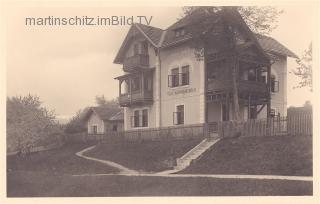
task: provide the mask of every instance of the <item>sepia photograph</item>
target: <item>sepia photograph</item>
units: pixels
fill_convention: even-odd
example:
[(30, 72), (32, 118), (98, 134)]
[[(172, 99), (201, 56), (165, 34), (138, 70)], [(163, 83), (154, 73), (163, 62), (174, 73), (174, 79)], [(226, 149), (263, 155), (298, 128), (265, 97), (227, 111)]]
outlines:
[(311, 197), (316, 195), (315, 178), (314, 142), (320, 139), (314, 139), (314, 117), (318, 79), (314, 75), (314, 53), (318, 48), (316, 38), (318, 22), (318, 1), (256, 5), (240, 4), (232, 5), (225, 4), (161, 5), (142, 4), (126, 6), (75, 1), (65, 4), (61, 2), (8, 2), (4, 3), (5, 62), (4, 66), (5, 89), (3, 100), (4, 113), (1, 118), (4, 125), (2, 141), (6, 152), (3, 167), (6, 198), (95, 197), (203, 197), (296, 196)]

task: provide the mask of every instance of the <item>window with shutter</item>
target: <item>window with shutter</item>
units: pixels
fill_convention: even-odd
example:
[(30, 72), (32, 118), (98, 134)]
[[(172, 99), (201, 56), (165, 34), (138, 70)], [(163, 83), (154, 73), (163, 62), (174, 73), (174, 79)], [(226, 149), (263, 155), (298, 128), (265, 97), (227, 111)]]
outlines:
[(189, 66), (187, 65), (188, 66), (183, 66), (182, 69), (181, 78), (181, 82), (182, 86), (187, 85), (189, 85)]
[(142, 109), (142, 127), (148, 127), (148, 109), (144, 109), (143, 111)]

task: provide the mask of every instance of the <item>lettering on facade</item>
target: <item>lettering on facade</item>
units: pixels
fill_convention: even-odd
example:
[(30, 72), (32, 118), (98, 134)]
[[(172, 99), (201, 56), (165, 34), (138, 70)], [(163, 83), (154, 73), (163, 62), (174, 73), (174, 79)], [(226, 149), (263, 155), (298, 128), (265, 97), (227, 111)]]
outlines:
[(181, 90), (170, 91), (166, 93), (170, 96), (174, 95), (183, 94), (191, 93), (196, 91), (196, 88), (190, 88)]

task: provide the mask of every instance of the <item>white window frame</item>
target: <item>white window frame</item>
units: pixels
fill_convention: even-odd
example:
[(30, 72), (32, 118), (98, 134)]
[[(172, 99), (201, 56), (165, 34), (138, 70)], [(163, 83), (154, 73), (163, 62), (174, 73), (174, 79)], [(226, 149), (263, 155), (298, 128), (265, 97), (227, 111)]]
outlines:
[[(150, 126), (150, 108), (148, 107), (145, 107), (141, 108), (137, 108), (133, 109), (130, 117), (131, 119), (133, 115), (134, 117), (134, 112), (137, 111), (139, 111), (139, 126), (137, 127), (132, 126), (132, 121), (130, 121), (131, 123), (131, 128), (134, 129), (142, 129), (149, 128)], [(141, 126), (143, 121), (142, 120), (142, 112), (143, 110), (147, 110), (148, 123), (147, 126), (143, 127), (144, 126)], [(141, 114), (141, 118), (140, 116)]]
[[(183, 64), (179, 66), (171, 66), (173, 67), (168, 70), (168, 77), (170, 74), (170, 76), (172, 75), (172, 71), (173, 69), (177, 69), (178, 67), (178, 75), (179, 77), (178, 86), (173, 87), (168, 86), (168, 88), (173, 89), (186, 88), (190, 87), (192, 82), (191, 77), (192, 68), (190, 64)], [(181, 75), (182, 73), (182, 67), (186, 67), (187, 65), (189, 68), (189, 83), (186, 85), (181, 85), (182, 83), (182, 79)], [(169, 84), (169, 81), (167, 81), (168, 83), (166, 84)], [(167, 80), (169, 80), (168, 78)]]
[(183, 110), (184, 114), (183, 117), (184, 115), (183, 119), (184, 123), (182, 124), (174, 124), (174, 120), (173, 123), (173, 125), (179, 126), (180, 125), (185, 125), (186, 123), (186, 107), (184, 103), (180, 103), (182, 104), (175, 104), (175, 108), (174, 112), (178, 112), (177, 109), (178, 106), (183, 106)]

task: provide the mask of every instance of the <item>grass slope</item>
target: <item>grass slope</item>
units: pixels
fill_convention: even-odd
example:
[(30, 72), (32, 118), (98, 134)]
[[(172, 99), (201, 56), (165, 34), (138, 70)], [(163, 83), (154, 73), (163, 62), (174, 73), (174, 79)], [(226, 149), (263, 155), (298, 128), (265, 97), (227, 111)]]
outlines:
[(75, 153), (91, 145), (85, 144), (67, 144), (60, 148), (42, 152), (32, 153), (28, 156), (26, 158), (22, 158), (15, 155), (7, 157), (7, 171), (23, 171), (44, 172), (48, 172), (52, 174), (73, 174), (96, 173), (109, 173), (118, 172), (118, 170), (103, 164), (96, 162), (87, 160), (79, 157), (75, 155)]
[(32, 173), (11, 172), (8, 174), (7, 197), (53, 197), (57, 196), (62, 197), (70, 196), (75, 197), (84, 197), (117, 196), (258, 196), (275, 195), (279, 196), (300, 195), (312, 195), (312, 182), (298, 181), (268, 180), (240, 179), (226, 179), (204, 178), (172, 178), (154, 177), (132, 176), (107, 176), (85, 177), (75, 177), (68, 175), (56, 175), (41, 173)]
[(113, 161), (132, 169), (136, 170), (149, 171), (159, 171), (163, 170), (168, 169), (174, 164), (176, 158), (180, 157), (188, 151), (199, 143), (202, 139), (191, 139), (189, 140), (161, 141), (145, 141), (141, 143), (134, 143), (112, 144), (108, 144), (106, 143), (100, 144), (94, 149), (86, 154), (86, 155), (97, 158), (107, 160)]
[(208, 174), (262, 174), (287, 175), (312, 176), (312, 137), (308, 136), (279, 136), (277, 137), (242, 137), (234, 139), (225, 139), (218, 142), (197, 161), (196, 161), (186, 169), (179, 173)]

